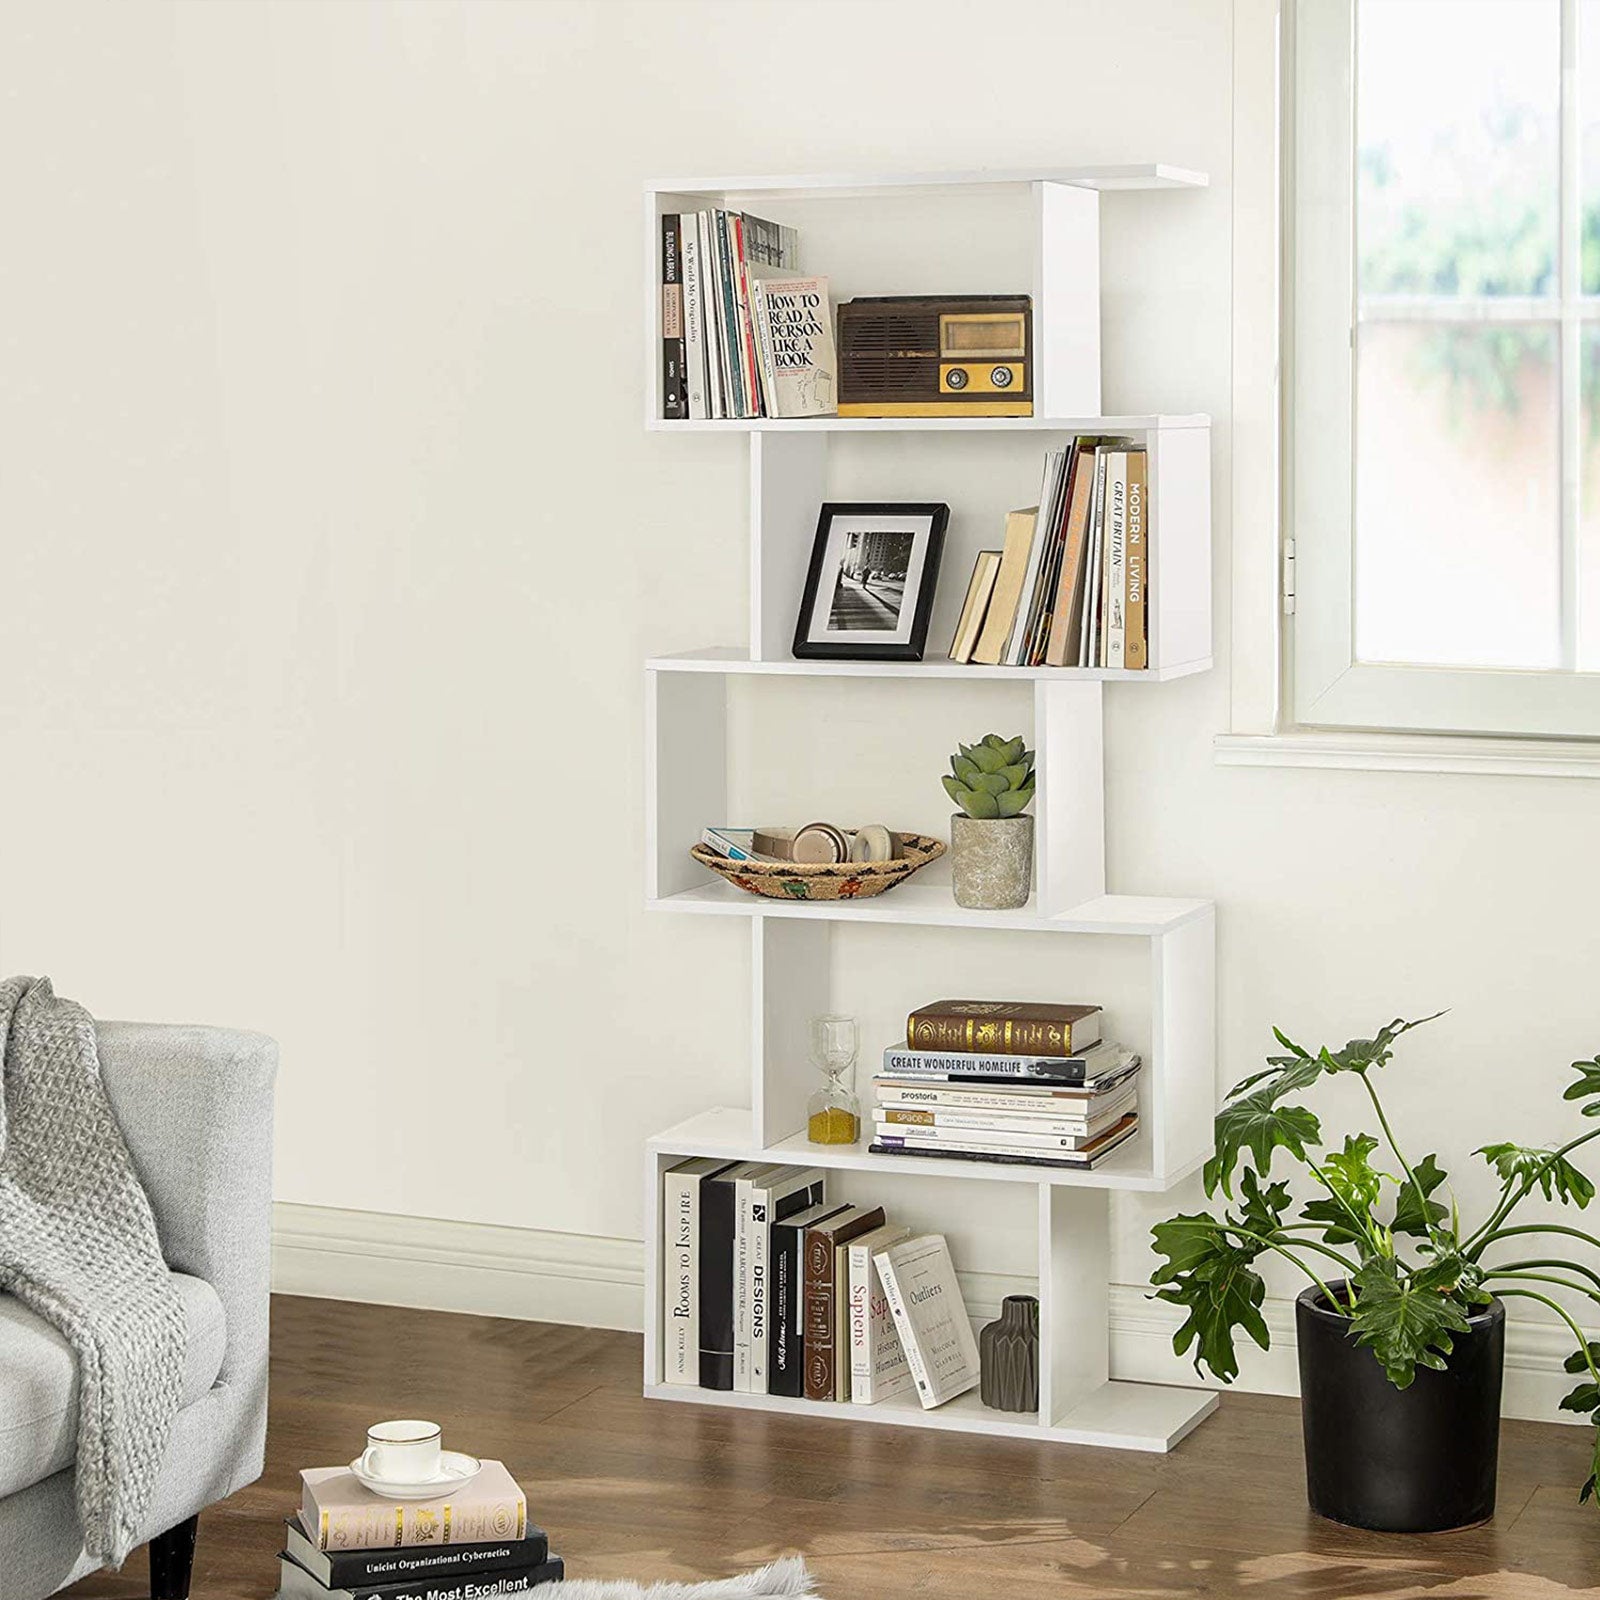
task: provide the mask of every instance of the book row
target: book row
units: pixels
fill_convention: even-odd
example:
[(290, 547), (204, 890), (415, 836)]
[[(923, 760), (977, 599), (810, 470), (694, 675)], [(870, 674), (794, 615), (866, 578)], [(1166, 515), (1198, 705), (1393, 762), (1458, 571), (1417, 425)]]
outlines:
[(826, 278), (806, 277), (797, 272), (797, 232), (747, 213), (713, 209), (692, 213), (672, 213), (661, 218), (663, 415), (669, 419), (792, 417), (829, 414), (835, 411), (833, 329)]
[(778, 1395), (822, 1402), (876, 1403), (914, 1390), (923, 1407), (933, 1408), (978, 1385), (977, 1349), (945, 1238), (889, 1222), (882, 1206), (829, 1201), (821, 1170), (696, 1158), (674, 1165), (664, 1176), (664, 1381), (713, 1389)]
[(473, 1478), (452, 1492), (432, 1500), (392, 1500), (365, 1487), (348, 1467), (303, 1470), (299, 1513), (286, 1518), (285, 1547), (279, 1559), (279, 1600), (478, 1600), (521, 1593), (564, 1578), (564, 1561), (550, 1551), (546, 1532), (529, 1522), (527, 1497), (501, 1461), (484, 1460)]
[(1047, 454), (1039, 505), (1008, 513), (1003, 548), (978, 553), (949, 653), (951, 661), (995, 665), (1141, 669), (1149, 666), (1150, 525), (1146, 450), (1126, 440), (1080, 436), (1068, 448)]

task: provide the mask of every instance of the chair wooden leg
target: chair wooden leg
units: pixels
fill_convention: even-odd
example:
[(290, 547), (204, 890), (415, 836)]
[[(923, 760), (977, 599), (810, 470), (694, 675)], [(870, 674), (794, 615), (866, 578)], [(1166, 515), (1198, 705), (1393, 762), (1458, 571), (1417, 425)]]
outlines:
[(198, 1514), (155, 1538), (148, 1544), (152, 1600), (189, 1600), (191, 1579), (199, 1519)]

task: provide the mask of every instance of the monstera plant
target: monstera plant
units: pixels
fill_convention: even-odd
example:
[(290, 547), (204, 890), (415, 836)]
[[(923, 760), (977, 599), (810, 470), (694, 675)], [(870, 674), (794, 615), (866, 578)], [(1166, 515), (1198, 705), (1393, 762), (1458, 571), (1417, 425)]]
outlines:
[[(1532, 1300), (1567, 1327), (1576, 1345), (1565, 1367), (1580, 1380), (1561, 1405), (1600, 1426), (1600, 1341), (1590, 1342), (1570, 1307), (1581, 1303), (1600, 1313), (1600, 1240), (1584, 1229), (1520, 1210), (1533, 1194), (1584, 1211), (1596, 1186), (1571, 1158), (1600, 1134), (1600, 1124), (1544, 1149), (1498, 1141), (1475, 1151), (1499, 1179), (1498, 1195), (1481, 1221), (1463, 1222), (1437, 1154), (1408, 1155), (1396, 1136), (1377, 1087), (1399, 1038), (1431, 1018), (1391, 1023), (1338, 1049), (1307, 1049), (1274, 1028), (1282, 1052), (1231, 1090), (1215, 1122), (1215, 1150), (1203, 1169), (1204, 1192), (1221, 1205), (1159, 1223), (1152, 1234), (1163, 1263), (1151, 1278), (1159, 1297), (1186, 1311), (1173, 1348), (1225, 1383), (1238, 1375), (1238, 1334), (1269, 1348), (1260, 1263), (1276, 1255), (1309, 1281), (1296, 1307), (1309, 1485), (1314, 1509), (1361, 1526), (1418, 1529), (1480, 1520), (1492, 1511), (1505, 1299)], [(1347, 1134), (1338, 1148), (1326, 1148), (1318, 1117), (1300, 1098), (1327, 1078), (1344, 1075), (1364, 1090), (1378, 1131)], [(1600, 1058), (1578, 1062), (1564, 1096), (1587, 1118), (1600, 1118)], [(1580, 1500), (1595, 1497), (1600, 1458), (1598, 1430)], [(1286, 1169), (1308, 1181), (1311, 1198), (1292, 1196)]]

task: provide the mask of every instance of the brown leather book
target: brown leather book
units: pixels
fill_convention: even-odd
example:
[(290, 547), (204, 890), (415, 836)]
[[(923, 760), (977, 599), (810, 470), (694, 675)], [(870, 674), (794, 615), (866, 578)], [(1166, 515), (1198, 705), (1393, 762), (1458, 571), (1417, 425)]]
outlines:
[(1147, 457), (1145, 450), (1130, 450), (1127, 454), (1125, 641), (1124, 666), (1130, 669), (1148, 667), (1149, 518), (1148, 513)]
[(848, 1366), (848, 1351), (838, 1349), (838, 1298), (845, 1290), (837, 1282), (838, 1247), (885, 1224), (883, 1207), (852, 1206), (807, 1228), (802, 1248), (803, 1306), (804, 1397), (811, 1400), (832, 1401), (836, 1398), (838, 1360), (843, 1359)]
[(920, 1008), (908, 1016), (907, 1046), (914, 1050), (1001, 1054), (1023, 1054), (1069, 1058), (1101, 1039), (1101, 1007), (1093, 1005), (1071, 1005), (1050, 1003), (943, 1000)]
[(1065, 532), (1063, 553), (1055, 598), (1051, 610), (1051, 624), (1045, 657), (1046, 664), (1052, 666), (1076, 665), (1084, 596), (1084, 570), (1087, 545), (1087, 529), (1094, 482), (1095, 449), (1080, 449), (1075, 460)]

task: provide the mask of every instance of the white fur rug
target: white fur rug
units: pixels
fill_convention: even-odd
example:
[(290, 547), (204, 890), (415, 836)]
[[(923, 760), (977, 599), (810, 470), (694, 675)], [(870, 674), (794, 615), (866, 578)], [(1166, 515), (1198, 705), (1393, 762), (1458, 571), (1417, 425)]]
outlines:
[(814, 1581), (799, 1556), (785, 1558), (756, 1571), (732, 1579), (693, 1584), (659, 1583), (648, 1587), (628, 1581), (570, 1581), (544, 1586), (538, 1591), (541, 1600), (755, 1600), (759, 1597), (815, 1597)]

